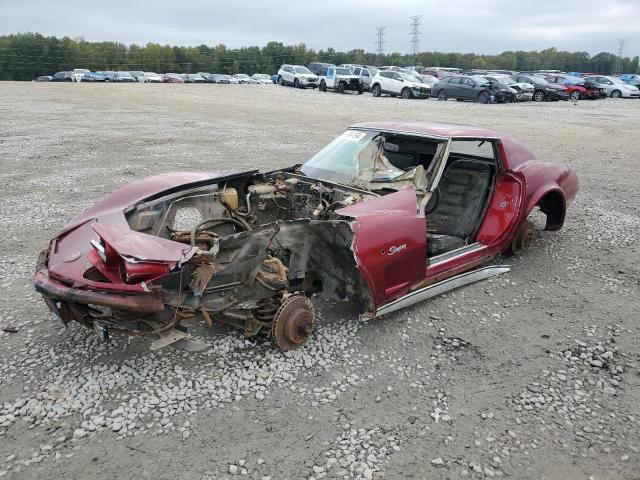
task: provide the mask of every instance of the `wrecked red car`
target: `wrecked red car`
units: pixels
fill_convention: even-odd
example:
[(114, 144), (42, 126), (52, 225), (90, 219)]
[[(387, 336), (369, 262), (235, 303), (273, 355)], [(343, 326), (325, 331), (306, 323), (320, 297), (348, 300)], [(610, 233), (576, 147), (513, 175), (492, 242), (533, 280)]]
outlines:
[(578, 190), (577, 174), (562, 164), (539, 161), (529, 149), (510, 137), (486, 129), (447, 124), (379, 122), (353, 125), (304, 164), (266, 173), (252, 171), (230, 174), (208, 173), (170, 173), (151, 177), (121, 188), (72, 220), (42, 251), (34, 278), (35, 288), (64, 324), (75, 320), (85, 326), (134, 335), (157, 335), (156, 348), (185, 337), (184, 318), (196, 317), (210, 325), (218, 322), (240, 328), (246, 336), (265, 335), (281, 350), (291, 350), (303, 344), (312, 332), (315, 318), (311, 294), (353, 302), (359, 306), (365, 319), (375, 318), (454, 288), (507, 271), (508, 267), (488, 264), (497, 254), (525, 249), (534, 239), (533, 224), (526, 219), (536, 206), (546, 215), (546, 230), (561, 229), (567, 206)]

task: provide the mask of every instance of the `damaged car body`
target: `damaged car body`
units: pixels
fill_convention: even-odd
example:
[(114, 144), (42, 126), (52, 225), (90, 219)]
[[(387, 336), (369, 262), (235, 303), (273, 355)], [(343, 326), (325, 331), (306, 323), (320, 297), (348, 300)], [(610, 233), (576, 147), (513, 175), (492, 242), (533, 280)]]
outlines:
[(286, 351), (300, 347), (314, 331), (315, 315), (311, 295), (350, 301), (359, 307), (364, 319), (374, 318), (454, 288), (507, 271), (509, 267), (486, 265), (504, 250), (518, 251), (533, 241), (533, 227), (526, 217), (537, 206), (547, 215), (546, 229), (557, 230), (563, 225), (567, 205), (579, 188), (575, 173), (565, 165), (539, 161), (525, 146), (508, 137), (489, 130), (448, 124), (379, 122), (354, 125), (304, 164), (271, 172), (250, 171), (232, 174), (185, 172), (158, 175), (121, 188), (71, 221), (41, 252), (34, 278), (35, 287), (52, 311), (66, 324), (73, 321), (109, 332), (159, 337), (151, 348), (158, 348), (187, 336), (181, 321), (192, 316), (209, 324), (222, 323), (241, 329), (246, 336), (268, 336), (277, 348)]

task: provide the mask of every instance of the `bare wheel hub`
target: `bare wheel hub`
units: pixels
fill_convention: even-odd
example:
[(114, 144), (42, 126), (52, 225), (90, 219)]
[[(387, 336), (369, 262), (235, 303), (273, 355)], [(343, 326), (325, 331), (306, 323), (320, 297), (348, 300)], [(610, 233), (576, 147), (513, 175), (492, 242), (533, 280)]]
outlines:
[(297, 348), (306, 342), (312, 332), (315, 319), (315, 315), (313, 305), (307, 298), (301, 295), (293, 295), (283, 302), (274, 316), (271, 331), (271, 335), (272, 343), (278, 348), (284, 351), (289, 351)]

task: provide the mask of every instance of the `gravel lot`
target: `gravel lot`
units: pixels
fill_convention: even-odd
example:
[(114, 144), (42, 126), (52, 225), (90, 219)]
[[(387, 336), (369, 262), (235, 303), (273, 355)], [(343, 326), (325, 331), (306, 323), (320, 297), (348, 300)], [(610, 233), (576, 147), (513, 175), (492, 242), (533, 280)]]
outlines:
[[(0, 332), (0, 476), (24, 479), (128, 478), (215, 479), (239, 477), (264, 479), (387, 478), (639, 479), (640, 473), (640, 191), (638, 127), (640, 100), (613, 100), (542, 104), (482, 105), (322, 93), (275, 86), (34, 84), (5, 82), (0, 85), (0, 138), (2, 193), (0, 216), (0, 328), (15, 327), (16, 333)], [(354, 122), (387, 119), (447, 121), (485, 126), (513, 134), (543, 157), (568, 163), (577, 168), (582, 188), (560, 233), (539, 232), (535, 247), (520, 256), (500, 260), (512, 266), (512, 272), (364, 324), (349, 307), (322, 302), (317, 306), (321, 320), (317, 335), (301, 350), (285, 354), (275, 351), (266, 342), (246, 341), (230, 329), (196, 330), (196, 336), (212, 348), (190, 355), (170, 348), (150, 353), (147, 340), (114, 339), (107, 344), (78, 325), (63, 330), (31, 287), (31, 273), (41, 246), (70, 218), (117, 187), (147, 175), (176, 170), (273, 168), (300, 163)]]

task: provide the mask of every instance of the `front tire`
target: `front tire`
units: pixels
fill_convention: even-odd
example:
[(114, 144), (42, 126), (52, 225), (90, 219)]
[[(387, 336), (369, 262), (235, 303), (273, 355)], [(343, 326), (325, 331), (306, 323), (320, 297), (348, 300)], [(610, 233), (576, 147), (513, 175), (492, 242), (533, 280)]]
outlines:
[(440, 90), (438, 93), (437, 97), (439, 101), (446, 101), (448, 98), (447, 92), (444, 90)]
[(381, 88), (379, 84), (375, 84), (372, 88), (372, 95), (375, 97), (380, 97), (382, 92), (381, 93)]
[(622, 94), (621, 91), (617, 90), (615, 90), (610, 94), (611, 98), (621, 98)]
[(362, 86), (360, 86), (358, 90), (358, 95), (362, 95), (364, 92), (364, 87)]
[(337, 88), (338, 93), (343, 94), (345, 90), (345, 86), (344, 82), (340, 82), (338, 85), (338, 90)]
[(546, 97), (544, 92), (539, 90), (534, 93), (533, 100), (537, 102), (541, 102), (545, 100)]
[(298, 79), (296, 77), (294, 80), (294, 88), (300, 88), (300, 83)]
[(401, 91), (401, 95), (403, 99), (411, 99), (413, 95), (412, 94), (411, 90), (407, 87), (406, 87)]
[(284, 81), (282, 77), (278, 75), (277, 82), (280, 86), (284, 86)]
[(483, 104), (488, 104), (490, 101), (491, 97), (488, 91), (483, 91), (478, 94), (478, 101)]
[(575, 102), (581, 99), (581, 94), (578, 90), (574, 90), (570, 95), (570, 99)]
[(320, 92), (326, 92), (327, 90), (326, 84), (323, 80), (323, 82), (321, 82), (318, 88)]

